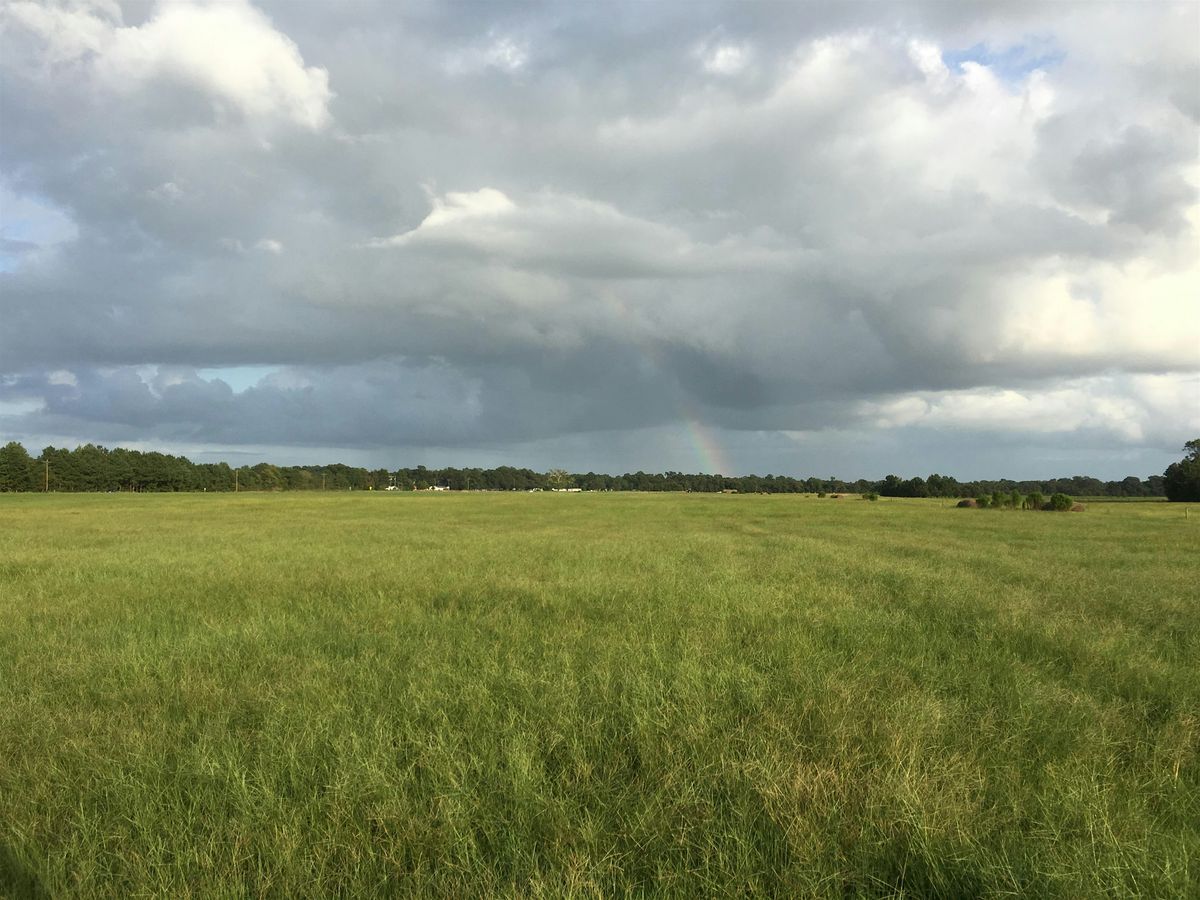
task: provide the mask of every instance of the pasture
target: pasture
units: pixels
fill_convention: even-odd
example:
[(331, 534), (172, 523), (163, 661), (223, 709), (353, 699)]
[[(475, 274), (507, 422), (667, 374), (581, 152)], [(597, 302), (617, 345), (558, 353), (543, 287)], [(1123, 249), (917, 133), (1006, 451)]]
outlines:
[(1013, 897), (1198, 896), (1200, 887), (1200, 516), (1173, 504), (1104, 503), (1078, 514), (953, 509), (936, 501), (836, 500), (790, 496), (334, 493), (255, 495), (0, 495), (0, 895), (101, 897), (560, 896)]

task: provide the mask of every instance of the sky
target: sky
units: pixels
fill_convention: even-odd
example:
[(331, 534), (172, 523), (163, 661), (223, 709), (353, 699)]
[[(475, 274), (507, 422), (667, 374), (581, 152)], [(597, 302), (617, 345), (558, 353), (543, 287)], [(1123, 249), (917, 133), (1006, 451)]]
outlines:
[(90, 442), (185, 454), (199, 461), (561, 467), (574, 471), (675, 471), (866, 477), (943, 473), (963, 478), (1157, 475), (1200, 430), (1200, 4), (1118, 3), (391, 2), (155, 2), (0, 2), (0, 438), (38, 449)]

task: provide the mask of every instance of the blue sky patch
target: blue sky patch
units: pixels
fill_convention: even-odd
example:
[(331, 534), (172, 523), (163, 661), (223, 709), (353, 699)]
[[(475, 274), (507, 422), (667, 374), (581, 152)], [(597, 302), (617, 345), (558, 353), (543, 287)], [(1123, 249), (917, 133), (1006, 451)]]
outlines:
[(278, 366), (234, 366), (230, 367), (215, 367), (198, 369), (197, 374), (208, 381), (218, 378), (230, 386), (236, 393), (240, 393), (248, 388), (256, 385), (265, 376), (277, 370)]
[(963, 63), (974, 62), (989, 68), (1001, 79), (1009, 84), (1020, 82), (1032, 72), (1039, 69), (1046, 70), (1060, 65), (1065, 58), (1065, 52), (1049, 39), (1042, 39), (1004, 47), (998, 47), (979, 42), (969, 48), (943, 51), (942, 58), (946, 66), (953, 71), (961, 72)]
[(78, 236), (78, 229), (70, 216), (49, 202), (35, 196), (17, 193), (0, 181), (0, 272), (7, 272), (15, 270), (26, 253), (74, 239)]

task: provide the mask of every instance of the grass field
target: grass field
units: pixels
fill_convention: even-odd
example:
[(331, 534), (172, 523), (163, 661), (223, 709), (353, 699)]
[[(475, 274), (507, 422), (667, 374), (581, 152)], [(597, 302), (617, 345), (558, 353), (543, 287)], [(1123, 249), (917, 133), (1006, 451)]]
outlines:
[(0, 894), (96, 897), (631, 896), (1196, 897), (1200, 890), (1200, 516), (1173, 504), (1104, 504), (1076, 514), (951, 509), (933, 501), (832, 501), (781, 495), (0, 495)]

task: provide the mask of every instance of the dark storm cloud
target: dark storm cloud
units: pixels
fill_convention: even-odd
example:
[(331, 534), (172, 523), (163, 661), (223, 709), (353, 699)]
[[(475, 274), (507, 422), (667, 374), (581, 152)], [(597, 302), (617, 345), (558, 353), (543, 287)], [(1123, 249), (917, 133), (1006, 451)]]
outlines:
[[(945, 430), (982, 446), (1015, 408), (1053, 411), (1024, 417), (1030, 448), (1069, 433), (1083, 449), (1109, 442), (1161, 454), (1200, 427), (1200, 404), (1188, 396), (1198, 363), (1197, 254), (1196, 6), (994, 4), (800, 7), (778, 4), (315, 4), (6, 3), (2, 39), (0, 431), (17, 435), (161, 441), (169, 445), (375, 448), (468, 447), (604, 461), (641, 445), (672, 455), (673, 433), (709, 427), (741, 469), (778, 453), (778, 471), (798, 463), (786, 447), (836, 447), (835, 433), (889, 436), (901, 458)], [(194, 370), (263, 365), (275, 373), (242, 391)], [(1179, 402), (1169, 429), (1152, 420), (1150, 396)], [(1101, 410), (1089, 419), (1067, 414), (1070, 402)]]

